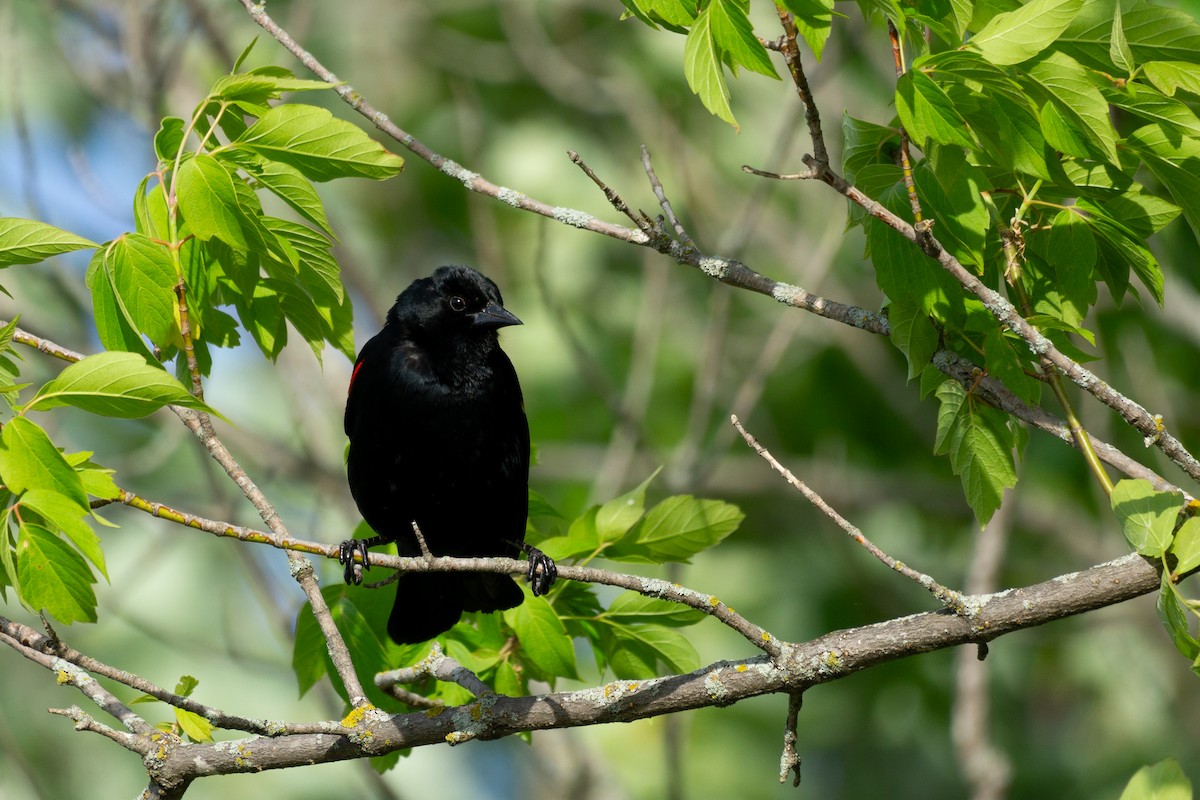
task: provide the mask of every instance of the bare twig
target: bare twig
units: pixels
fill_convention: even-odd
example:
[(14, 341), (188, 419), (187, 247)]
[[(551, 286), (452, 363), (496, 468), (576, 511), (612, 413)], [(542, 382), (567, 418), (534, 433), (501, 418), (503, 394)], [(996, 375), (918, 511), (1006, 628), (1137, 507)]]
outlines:
[(801, 781), (801, 758), (796, 748), (798, 719), (803, 699), (802, 690), (790, 695), (784, 735), (784, 745), (780, 761), (779, 783), (785, 783), (790, 775), (794, 773), (792, 785), (798, 787)]
[(441, 681), (455, 683), (470, 692), (477, 698), (495, 697), (496, 693), (472, 672), (455, 659), (444, 654), (439, 643), (434, 642), (428, 655), (419, 662), (411, 667), (379, 673), (375, 676), (375, 683), (379, 688), (391, 692), (399, 683), (413, 683), (428, 677)]
[(649, 236), (655, 235), (653, 223), (642, 213), (635, 214), (621, 196), (598, 176), (583, 160), (579, 154), (572, 150), (568, 150), (568, 157), (574, 163), (600, 188), (611, 205), (619, 212), (625, 215), (640, 229)]
[(652, 189), (666, 218), (671, 224), (679, 241), (687, 248), (694, 248), (694, 243), (675, 213), (670, 202), (665, 193), (663, 186), (652, 165), (650, 153), (646, 145), (641, 146), (641, 161)]
[(856, 527), (850, 523), (831, 507), (813, 490), (781, 464), (745, 429), (736, 415), (731, 415), (731, 421), (748, 444), (810, 502), (828, 516), (852, 538), (888, 567), (923, 586), (948, 608), (958, 613), (965, 613), (967, 609), (962, 594), (943, 586), (930, 576), (913, 569), (903, 562), (897, 561), (875, 545)]

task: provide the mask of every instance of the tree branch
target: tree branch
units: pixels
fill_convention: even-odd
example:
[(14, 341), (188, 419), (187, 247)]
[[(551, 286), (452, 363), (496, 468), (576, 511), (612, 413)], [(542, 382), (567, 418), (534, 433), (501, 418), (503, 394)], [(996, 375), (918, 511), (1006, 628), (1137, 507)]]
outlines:
[(642, 681), (622, 680), (594, 688), (526, 697), (491, 696), (432, 715), (424, 711), (394, 715), (368, 714), (352, 735), (310, 734), (224, 742), (217, 745), (182, 744), (169, 750), (152, 769), (153, 778), (167, 783), (212, 775), (252, 772), (380, 755), (399, 749), (441, 743), (457, 744), (474, 739), (494, 739), (521, 732), (631, 721), (699, 708), (725, 706), (752, 697), (779, 692), (791, 694), (810, 686), (833, 681), (881, 663), (954, 646), (991, 640), (1005, 634), (1117, 603), (1157, 590), (1160, 576), (1153, 565), (1137, 555), (1128, 556), (1025, 588), (964, 598), (970, 616), (929, 612), (831, 633), (803, 644), (786, 644), (779, 660), (763, 655), (745, 661), (719, 661), (690, 673)]

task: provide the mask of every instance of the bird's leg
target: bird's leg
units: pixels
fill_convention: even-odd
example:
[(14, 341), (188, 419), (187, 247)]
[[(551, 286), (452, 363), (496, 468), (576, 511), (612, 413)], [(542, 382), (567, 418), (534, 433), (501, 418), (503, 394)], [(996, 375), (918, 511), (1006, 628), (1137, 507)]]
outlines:
[[(351, 539), (343, 541), (339, 546), (338, 555), (338, 562), (344, 566), (344, 579), (346, 583), (357, 585), (362, 583), (362, 572), (370, 568), (368, 560), (368, 548), (390, 541), (384, 536), (375, 536), (367, 539)], [(355, 560), (356, 555), (360, 557), (361, 563)]]
[(554, 560), (535, 547), (527, 544), (522, 544), (522, 550), (527, 556), (529, 564), (526, 576), (534, 596), (546, 595), (557, 577), (557, 568)]

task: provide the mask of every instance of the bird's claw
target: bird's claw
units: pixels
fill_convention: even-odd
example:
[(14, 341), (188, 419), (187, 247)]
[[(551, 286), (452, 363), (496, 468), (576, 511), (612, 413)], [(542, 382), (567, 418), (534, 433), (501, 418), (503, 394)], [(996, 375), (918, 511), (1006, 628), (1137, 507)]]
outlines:
[(525, 544), (522, 548), (527, 556), (529, 565), (526, 576), (535, 597), (545, 595), (552, 586), (557, 576), (557, 567), (554, 560), (535, 547)]
[[(344, 579), (347, 584), (358, 585), (362, 583), (364, 571), (370, 568), (368, 557), (368, 545), (365, 539), (350, 539), (344, 541), (339, 545), (338, 562), (344, 566)], [(355, 559), (356, 554), (360, 557), (361, 561)]]

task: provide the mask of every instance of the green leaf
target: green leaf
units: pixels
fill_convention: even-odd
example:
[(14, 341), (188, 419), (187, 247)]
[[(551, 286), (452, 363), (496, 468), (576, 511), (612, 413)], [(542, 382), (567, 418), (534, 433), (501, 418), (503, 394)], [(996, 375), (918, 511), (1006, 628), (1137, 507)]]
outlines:
[(531, 666), (548, 679), (556, 677), (578, 679), (573, 641), (567, 634), (562, 622), (544, 597), (534, 597), (528, 594), (521, 605), (503, 612), (504, 620), (515, 632), (520, 642), (521, 653)]
[(212, 732), (215, 728), (205, 717), (185, 709), (175, 708), (174, 710), (177, 723), (182, 731), (191, 741), (199, 743), (208, 743), (213, 742)]
[(687, 638), (677, 631), (656, 625), (631, 625), (614, 629), (613, 645), (609, 653), (609, 665), (618, 679), (648, 679), (658, 676), (656, 664), (661, 662), (671, 673), (682, 674), (699, 668), (699, 656)]
[[(1137, 60), (1143, 63), (1158, 61), (1195, 62), (1196, 53), (1200, 51), (1200, 27), (1190, 14), (1183, 11), (1151, 3), (1123, 3), (1122, 26), (1128, 44)], [(1059, 41), (1059, 45), (1077, 58), (1100, 70), (1111, 71), (1113, 65), (1111, 55), (1112, 22), (1117, 4), (1116, 0), (1088, 0), (1076, 18)]]
[(729, 61), (736, 65), (741, 65), (755, 72), (778, 79), (778, 74), (764, 46), (755, 35), (745, 9), (739, 0), (711, 0), (708, 9), (712, 34), (716, 46)]
[(949, 454), (953, 471), (961, 478), (966, 498), (981, 526), (985, 526), (1000, 505), (1005, 489), (1014, 487), (1017, 479), (1013, 453), (1013, 437), (1006, 424), (1007, 416), (1002, 412), (982, 404), (956, 381), (951, 380), (941, 384), (935, 392), (940, 402), (935, 449), (935, 454)]
[(43, 489), (59, 494), (84, 511), (89, 508), (88, 499), (78, 475), (55, 446), (42, 428), (23, 416), (18, 416), (6, 423), (0, 433), (0, 474), (9, 491), (17, 495), (28, 490)]
[(1019, 351), (1000, 327), (994, 327), (989, 330), (984, 342), (984, 364), (989, 375), (999, 380), (1014, 394), (1032, 404), (1036, 404), (1040, 396), (1041, 383), (1026, 373), (1026, 364), (1022, 356), (1028, 350), (1022, 346)]
[(1127, 75), (1132, 75), (1135, 70), (1135, 63), (1134, 56), (1125, 36), (1122, 20), (1122, 13), (1120, 3), (1115, 3), (1109, 49), (1109, 55), (1114, 64)]
[[(1130, 266), (1161, 307), (1164, 300), (1164, 277), (1160, 266), (1147, 246), (1135, 235), (1112, 220), (1096, 217), (1090, 220), (1093, 229), (1099, 236), (1100, 251), (1103, 257), (1097, 263), (1098, 267), (1113, 261), (1120, 264), (1125, 271), (1125, 285), (1128, 281), (1127, 271)], [(1104, 274), (1105, 280), (1109, 282), (1115, 298), (1119, 299), (1120, 294), (1113, 285), (1114, 276)]]
[(191, 231), (201, 240), (218, 239), (236, 250), (245, 250), (248, 246), (243, 230), (244, 213), (239, 206), (232, 175), (219, 160), (205, 153), (200, 153), (184, 162), (177, 172), (175, 185), (179, 210)]
[(735, 531), (745, 516), (738, 507), (719, 500), (698, 499), (688, 495), (677, 495), (665, 499), (649, 510), (641, 521), (622, 540), (605, 550), (604, 556), (619, 560), (649, 560), (656, 563), (672, 561), (685, 562), (692, 556), (718, 544)]
[(1190, 517), (1183, 524), (1175, 534), (1169, 552), (1176, 557), (1177, 561), (1175, 568), (1175, 572), (1180, 575), (1188, 573), (1200, 566), (1200, 518)]
[(888, 318), (893, 344), (904, 354), (908, 364), (908, 381), (920, 375), (938, 348), (938, 335), (926, 314), (914, 304), (906, 300), (894, 300), (888, 307)]
[(154, 138), (154, 146), (155, 152), (160, 162), (173, 163), (179, 156), (184, 140), (185, 121), (180, 118), (176, 117), (164, 117)]
[(337, 239), (327, 219), (323, 204), (314, 187), (299, 170), (281, 162), (261, 160), (259, 168), (250, 172), (258, 182), (285, 202), (305, 218), (314, 223), (331, 238)]
[(796, 28), (812, 50), (817, 60), (821, 60), (824, 48), (831, 34), (834, 4), (833, 0), (780, 0), (777, 4), (785, 7), (793, 13)]
[(963, 149), (953, 146), (938, 146), (928, 149), (929, 157), (912, 172), (916, 190), (926, 212), (933, 217), (940, 241), (964, 264), (972, 268), (977, 273), (982, 273), (985, 265), (985, 247), (987, 231), (990, 226), (990, 217), (982, 198), (983, 191), (990, 186), (982, 170), (967, 161)]
[(1110, 500), (1126, 538), (1139, 554), (1160, 559), (1171, 545), (1175, 523), (1182, 504), (1182, 496), (1178, 493), (1155, 491), (1149, 481), (1142, 479), (1123, 479), (1114, 487)]
[(97, 250), (90, 262), (85, 275), (85, 283), (91, 293), (95, 323), (100, 342), (108, 350), (119, 350), (137, 353), (148, 360), (153, 358), (144, 340), (132, 321), (123, 301), (116, 288), (116, 281), (108, 255), (108, 247)]
[(36, 512), (46, 524), (46, 528), (62, 531), (88, 560), (98, 568), (102, 575), (107, 579), (106, 565), (99, 538), (90, 526), (84, 520), (91, 510), (86, 507), (82, 507), (72, 499), (52, 490), (35, 488), (22, 493), (19, 502), (20, 506)]
[(295, 168), (310, 180), (325, 181), (341, 177), (359, 177), (382, 179), (397, 175), (403, 166), (403, 159), (389, 152), (354, 125), (336, 118), (324, 108), (299, 104), (287, 104), (274, 107), (264, 114), (230, 146), (249, 150), (269, 160), (282, 162)]
[(1151, 83), (1164, 94), (1171, 98), (1180, 89), (1194, 95), (1200, 95), (1200, 64), (1181, 61), (1152, 61), (1142, 65), (1142, 72)]
[(1044, 50), (1063, 33), (1084, 5), (1084, 0), (1032, 0), (1016, 10), (996, 15), (970, 39), (969, 44), (980, 51), (987, 60), (996, 65), (1012, 65), (1028, 60)]
[(566, 535), (548, 538), (538, 543), (538, 548), (555, 560), (564, 560), (594, 553), (599, 547), (600, 543), (596, 527), (596, 517), (599, 507), (594, 505), (572, 522)]
[(1161, 575), (1160, 588), (1156, 606), (1160, 620), (1172, 639), (1178, 651), (1188, 659), (1193, 660), (1200, 656), (1200, 643), (1190, 632), (1187, 615), (1178, 595), (1176, 586), (1171, 582), (1170, 575), (1165, 571)]
[(1138, 153), (1151, 173), (1164, 185), (1175, 203), (1181, 207), (1184, 216), (1195, 235), (1200, 236), (1200, 139), (1168, 135), (1160, 125), (1149, 125), (1138, 129), (1127, 137), (1126, 144)]
[(134, 196), (134, 215), (136, 232), (161, 241), (167, 241), (170, 237), (169, 214), (163, 187), (156, 174), (151, 174), (143, 178)]
[(25, 408), (42, 410), (63, 405), (71, 405), (96, 414), (124, 418), (141, 418), (168, 403), (215, 413), (209, 406), (194, 397), (174, 378), (157, 365), (149, 363), (135, 353), (109, 352), (92, 355), (69, 366), (42, 388)]
[(261, 67), (246, 73), (237, 73), (223, 76), (216, 81), (210, 91), (210, 99), (230, 101), (237, 100), (244, 100), (263, 106), (270, 100), (277, 99), (283, 91), (308, 91), (329, 89), (335, 85), (323, 81), (295, 78), (291, 72), (285, 68), (269, 66)]
[(646, 490), (651, 482), (661, 473), (661, 466), (635, 488), (624, 494), (605, 503), (596, 510), (595, 521), (595, 530), (600, 542), (606, 543), (618, 540), (626, 534), (629, 530), (643, 515)]
[(123, 310), (133, 328), (161, 347), (171, 342), (177, 332), (176, 311), (177, 301), (173, 288), (178, 280), (170, 254), (165, 246), (141, 234), (132, 233), (124, 235), (104, 248), (105, 260), (104, 267), (111, 271), (115, 290), (120, 299)]
[[(1030, 66), (1027, 73), (1039, 90), (1047, 93), (1063, 121), (1070, 129), (1089, 143), (1094, 151), (1112, 163), (1117, 165), (1116, 135), (1109, 117), (1108, 103), (1091, 80), (1090, 74), (1076, 61), (1062, 52), (1051, 52)], [(1048, 140), (1052, 140), (1051, 131), (1045, 131)]]
[(1131, 778), (1118, 800), (1192, 800), (1192, 785), (1175, 759), (1169, 758), (1152, 765), (1143, 767)]
[(96, 622), (96, 598), (91, 586), (95, 579), (81, 556), (53, 533), (38, 525), (22, 524), (19, 530), (17, 545), (17, 567), (20, 597), (33, 610), (44, 610), (56, 619), (67, 624), (78, 621)]
[(649, 597), (633, 591), (626, 591), (615, 598), (603, 614), (604, 618), (616, 624), (622, 625), (651, 623), (671, 627), (691, 626), (708, 616), (700, 611), (681, 604), (662, 599)]
[(185, 697), (191, 697), (194, 691), (198, 687), (199, 679), (187, 674), (181, 676), (174, 690), (175, 694)]
[(51, 256), (76, 250), (98, 247), (97, 243), (42, 222), (18, 218), (0, 217), (0, 268), (16, 264), (32, 264), (40, 262)]
[(1110, 103), (1149, 122), (1160, 123), (1165, 132), (1195, 138), (1200, 136), (1200, 118), (1181, 100), (1165, 96), (1155, 89), (1131, 82), (1121, 89), (1113, 88), (1102, 89), (1102, 93)]
[(1062, 210), (1054, 217), (1047, 237), (1045, 253), (1048, 262), (1053, 268), (1057, 287), (1062, 294), (1073, 301), (1081, 311), (1081, 317), (1096, 300), (1095, 280), (1093, 271), (1097, 257), (1097, 246), (1093, 232), (1087, 221), (1080, 215), (1070, 210)]
[(968, 126), (944, 91), (920, 70), (910, 70), (898, 79), (895, 98), (896, 108), (902, 123), (909, 135), (916, 144), (924, 149), (928, 140), (942, 144), (973, 148), (974, 144), (966, 131)]
[(1046, 180), (1051, 180), (1051, 175), (1046, 163), (1046, 143), (1039, 117), (1024, 106), (1004, 96), (992, 96), (982, 104), (981, 112), (985, 117), (974, 124), (973, 129), (986, 146), (986, 153), (996, 164), (1014, 172), (1019, 172)]
[(730, 95), (722, 69), (721, 54), (716, 45), (711, 28), (711, 4), (700, 12), (686, 37), (684, 55), (685, 77), (689, 86), (711, 113), (740, 131), (740, 127), (733, 117), (729, 103)]

